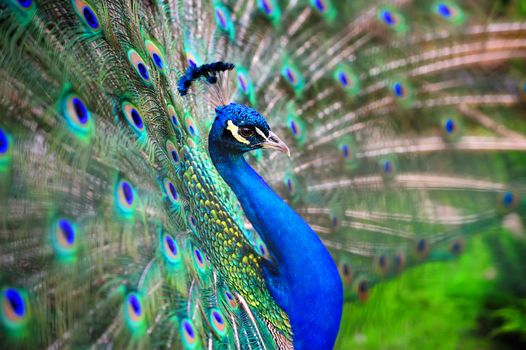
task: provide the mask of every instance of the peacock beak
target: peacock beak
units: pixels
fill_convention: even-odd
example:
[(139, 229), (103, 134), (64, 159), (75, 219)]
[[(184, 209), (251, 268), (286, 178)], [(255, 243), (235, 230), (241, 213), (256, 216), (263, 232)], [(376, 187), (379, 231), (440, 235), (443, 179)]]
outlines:
[(275, 134), (271, 131), (269, 131), (269, 135), (266, 137), (266, 141), (265, 141), (260, 144), (262, 148), (270, 149), (274, 149), (287, 154), (290, 158), (290, 151), (287, 145)]

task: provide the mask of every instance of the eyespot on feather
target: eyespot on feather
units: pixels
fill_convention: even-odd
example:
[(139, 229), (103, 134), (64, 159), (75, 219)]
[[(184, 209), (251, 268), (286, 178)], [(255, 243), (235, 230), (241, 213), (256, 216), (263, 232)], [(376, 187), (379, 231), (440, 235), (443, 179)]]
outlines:
[(227, 290), (224, 292), (225, 300), (230, 309), (233, 311), (237, 310), (239, 307), (239, 305), (237, 301), (235, 296), (233, 295), (231, 291)]
[(455, 25), (461, 25), (465, 20), (465, 14), (461, 7), (456, 3), (452, 1), (440, 1), (434, 3), (432, 9), (433, 13), (438, 17), (443, 20)]
[(327, 11), (328, 5), (327, 6), (328, 1), (324, 0), (311, 0), (311, 4), (319, 11), (322, 13)]
[(9, 141), (8, 138), (7, 134), (4, 130), (0, 128), (0, 155), (5, 155), (9, 151), (11, 146)]
[(460, 140), (462, 136), (463, 126), (460, 119), (455, 115), (448, 115), (448, 116), (441, 118), (441, 129), (440, 134), (446, 142), (452, 142), (450, 143), (456, 142)]
[(499, 208), (501, 212), (507, 212), (512, 211), (516, 209), (519, 203), (520, 197), (518, 194), (508, 190), (499, 194), (498, 197)]
[(249, 100), (251, 104), (256, 104), (256, 97), (254, 85), (248, 70), (244, 67), (238, 65), (236, 69), (237, 77), (237, 81), (238, 91)]
[(386, 158), (381, 158), (379, 161), (379, 165), (382, 173), (386, 178), (391, 178), (396, 174), (397, 168), (396, 160), (391, 157), (384, 157)]
[(428, 256), (430, 249), (430, 245), (427, 239), (420, 239), (416, 244), (415, 249), (415, 253), (418, 259), (424, 259)]
[(132, 292), (126, 296), (124, 304), (125, 320), (129, 330), (134, 333), (142, 333), (145, 328), (145, 312), (141, 298), (137, 293)]
[(381, 255), (377, 257), (375, 265), (376, 265), (377, 270), (381, 275), (385, 275), (388, 272), (389, 266), (388, 260), (386, 255)]
[(387, 9), (385, 9), (379, 12), (379, 18), (382, 22), (388, 26), (395, 26), (398, 22), (398, 18), (396, 14), (391, 11)]
[(194, 51), (190, 49), (187, 49), (185, 50), (186, 54), (187, 62), (189, 66), (193, 66), (196, 67), (202, 65), (202, 62), (200, 58)]
[(349, 151), (349, 145), (345, 144), (343, 144), (340, 146), (341, 154), (342, 158), (347, 159), (351, 156), (351, 153)]
[(16, 0), (15, 2), (21, 7), (25, 9), (26, 9), (30, 8), (33, 4), (33, 1), (31, 0)]
[(274, 1), (270, 0), (258, 0), (258, 7), (267, 15), (271, 15), (274, 10), (274, 5), (275, 7)]
[(63, 261), (69, 262), (73, 258), (74, 258), (77, 251), (78, 246), (77, 241), (77, 226), (71, 221), (67, 219), (63, 218), (58, 218), (53, 224), (51, 230), (51, 240), (53, 248), (57, 257)]
[(397, 103), (403, 108), (407, 108), (411, 106), (413, 102), (413, 89), (411, 85), (403, 78), (393, 80), (390, 84), (390, 88), (392, 96), (396, 99)]
[(402, 253), (397, 253), (394, 257), (394, 262), (393, 262), (396, 272), (398, 273), (402, 272), (405, 267), (406, 261), (405, 255)]
[(278, 0), (258, 0), (257, 3), (258, 9), (276, 26), (278, 25), (281, 20), (281, 10), (279, 5)]
[(155, 66), (161, 73), (165, 72), (166, 63), (165, 61), (165, 57), (161, 50), (154, 42), (150, 40), (146, 40), (145, 43), (146, 48)]
[(339, 267), (340, 275), (344, 284), (351, 285), (352, 283), (352, 279), (353, 275), (352, 272), (352, 268), (350, 264), (344, 262), (339, 264)]
[(297, 96), (301, 96), (304, 89), (305, 85), (304, 79), (299, 69), (295, 66), (291, 60), (286, 59), (282, 67), (281, 74), (284, 79), (289, 85)]
[(396, 7), (390, 6), (385, 6), (378, 9), (377, 18), (380, 23), (388, 29), (398, 34), (402, 34), (408, 31), (408, 26), (404, 17)]
[(444, 124), (444, 128), (447, 134), (450, 134), (454, 132), (456, 128), (455, 125), (454, 120), (448, 118), (445, 122)]
[(232, 16), (230, 12), (227, 7), (219, 3), (214, 5), (214, 12), (217, 26), (227, 35), (230, 40), (235, 40), (235, 30), (234, 23), (231, 18)]
[(303, 120), (298, 116), (295, 113), (289, 112), (287, 116), (287, 121), (286, 119), (287, 126), (295, 140), (297, 145), (300, 147), (304, 145), (307, 140), (307, 133), (306, 126)]
[(168, 117), (171, 125), (177, 138), (180, 139), (184, 131), (179, 121), (178, 116), (173, 105), (168, 103), (167, 107), (168, 113)]
[(310, 0), (311, 5), (318, 13), (322, 15), (325, 20), (330, 21), (334, 20), (337, 14), (336, 10), (331, 1), (332, 0)]
[(188, 213), (186, 219), (187, 217), (187, 222), (189, 226), (193, 232), (197, 232), (197, 220), (192, 214)]
[(184, 344), (186, 348), (191, 349), (195, 348), (197, 346), (198, 340), (198, 336), (196, 332), (195, 328), (191, 320), (187, 319), (183, 319), (181, 323), (181, 332), (183, 343)]
[(368, 299), (369, 295), (369, 285), (367, 281), (363, 280), (362, 280), (358, 282), (358, 283), (356, 291), (358, 299), (362, 302), (364, 302)]
[(149, 68), (141, 57), (134, 49), (130, 49), (127, 54), (128, 60), (129, 62), (143, 82), (149, 85), (152, 82)]
[(181, 260), (181, 256), (180, 252), (179, 247), (176, 241), (172, 236), (168, 234), (164, 234), (163, 237), (163, 243), (162, 245), (163, 249), (163, 253), (165, 257), (170, 263), (174, 264), (178, 264)]
[(227, 333), (227, 323), (225, 318), (220, 310), (215, 308), (210, 309), (209, 320), (213, 330), (219, 337), (224, 337)]
[(33, 0), (8, 0), (8, 4), (10, 3), (14, 5), (20, 10), (25, 12), (26, 14), (35, 10), (35, 4)]
[(115, 201), (116, 207), (118, 211), (122, 216), (127, 217), (131, 217), (135, 211), (137, 199), (135, 190), (130, 182), (122, 179), (117, 181), (115, 189)]
[(91, 31), (96, 32), (100, 31), (100, 24), (97, 16), (94, 10), (86, 1), (80, 0), (72, 0), (72, 3), (77, 14), (82, 21)]
[(177, 115), (174, 107), (172, 104), (168, 104), (167, 106), (168, 112), (169, 117), (171, 121), (173, 121), (174, 126), (178, 126), (179, 124), (177, 119)]
[(196, 267), (199, 272), (204, 272), (206, 269), (206, 262), (204, 254), (197, 248), (193, 248), (193, 257), (194, 263)]
[(62, 113), (68, 128), (72, 133), (80, 139), (85, 141), (89, 139), (93, 130), (93, 125), (91, 113), (82, 99), (78, 95), (71, 93), (62, 98)]
[(335, 80), (338, 84), (340, 88), (344, 90), (349, 96), (354, 96), (358, 95), (361, 90), (361, 84), (357, 74), (348, 66), (342, 63), (334, 72), (333, 76)]
[(179, 196), (176, 189), (174, 184), (168, 179), (164, 179), (164, 189), (166, 196), (171, 203), (172, 205), (177, 206), (180, 204), (179, 200)]
[(271, 259), (270, 253), (266, 245), (261, 239), (262, 238), (258, 238), (256, 242), (256, 250), (257, 254), (266, 259), (269, 260)]
[(465, 244), (464, 240), (461, 238), (457, 238), (450, 243), (450, 249), (451, 253), (455, 256), (457, 256), (461, 255), (464, 250)]
[(195, 123), (194, 119), (190, 116), (188, 114), (185, 119), (186, 129), (188, 133), (191, 137), (195, 139), (199, 137), (199, 131), (196, 124)]
[(238, 78), (237, 80), (238, 86), (242, 92), (243, 93), (246, 95), (249, 93), (249, 87), (248, 85), (246, 76), (242, 73), (239, 73), (238, 71)]
[(139, 110), (136, 106), (131, 103), (127, 101), (124, 101), (121, 106), (125, 119), (134, 132), (139, 136), (144, 136), (146, 133), (146, 127), (144, 123), (143, 119)]
[(174, 166), (178, 166), (180, 163), (180, 159), (179, 154), (175, 146), (172, 142), (168, 140), (166, 143), (166, 150), (168, 154), (170, 159), (172, 162)]
[(23, 327), (27, 324), (29, 317), (29, 306), (25, 294), (20, 290), (10, 287), (2, 288), (1, 295), (1, 306), (2, 304), (1, 317), (2, 325), (7, 329), (13, 331), (21, 331)]
[(0, 127), (0, 173), (6, 170), (10, 164), (11, 160), (12, 148), (12, 138), (10, 134), (4, 129)]

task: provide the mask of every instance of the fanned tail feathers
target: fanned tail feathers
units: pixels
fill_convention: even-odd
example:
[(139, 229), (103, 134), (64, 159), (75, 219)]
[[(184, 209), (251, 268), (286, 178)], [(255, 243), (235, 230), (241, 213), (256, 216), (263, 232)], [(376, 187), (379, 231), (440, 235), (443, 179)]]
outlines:
[[(499, 226), (509, 213), (525, 214), (526, 124), (523, 120), (525, 91), (526, 24), (507, 14), (491, 1), (460, 3), (449, 1), (342, 2), (332, 1), (129, 1), (23, 1), (8, 0), (0, 2), (0, 297), (0, 343), (13, 348), (68, 348), (97, 347), (257, 349), (291, 349), (292, 334), (287, 316), (276, 304), (267, 289), (259, 266), (269, 257), (266, 246), (246, 221), (237, 200), (215, 170), (207, 152), (207, 137), (216, 104), (232, 97), (257, 109), (291, 148), (291, 159), (257, 152), (251, 160), (254, 167), (308, 221), (331, 252), (339, 267), (348, 299), (366, 299), (369, 286), (426, 260), (455, 258), (474, 233)], [(178, 81), (190, 68), (218, 61), (234, 63), (235, 73), (217, 75), (221, 86), (207, 87), (206, 74), (196, 84), (184, 84), (189, 96), (180, 97)]]

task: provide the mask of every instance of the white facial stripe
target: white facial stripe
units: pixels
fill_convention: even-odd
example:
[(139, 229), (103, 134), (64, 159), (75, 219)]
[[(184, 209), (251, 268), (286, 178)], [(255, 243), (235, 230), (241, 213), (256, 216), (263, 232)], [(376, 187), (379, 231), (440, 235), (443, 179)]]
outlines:
[(255, 127), (256, 132), (266, 140), (268, 139), (267, 137), (259, 128)]
[(237, 126), (230, 120), (228, 120), (227, 123), (227, 130), (229, 130), (234, 138), (241, 143), (249, 145), (250, 143), (250, 141), (249, 141), (240, 135), (239, 134), (238, 130), (239, 130), (238, 126)]

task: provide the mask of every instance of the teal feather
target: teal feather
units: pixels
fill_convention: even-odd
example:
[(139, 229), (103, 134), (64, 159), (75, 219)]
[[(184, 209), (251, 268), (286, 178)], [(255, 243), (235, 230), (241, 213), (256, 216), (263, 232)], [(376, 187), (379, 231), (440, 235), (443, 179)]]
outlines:
[[(255, 224), (248, 221), (237, 197), (215, 168), (208, 152), (208, 136), (214, 120), (214, 108), (234, 101), (254, 107), (290, 148), (291, 158), (256, 150), (248, 162), (312, 227), (329, 251), (341, 275), (345, 300), (366, 300), (372, 287), (426, 261), (456, 259), (474, 235), (499, 226), (513, 214), (524, 220), (526, 128), (524, 121), (525, 21), (512, 13), (514, 4), (452, 1), (347, 2), (331, 1), (189, 1), (1, 0), (0, 6), (0, 347), (17, 349), (109, 347), (144, 348), (290, 349), (300, 336), (270, 290), (266, 269), (276, 264), (275, 253)], [(195, 81), (186, 97), (179, 96), (177, 81), (190, 67), (218, 61), (234, 62), (237, 72), (218, 74), (218, 84)]]

